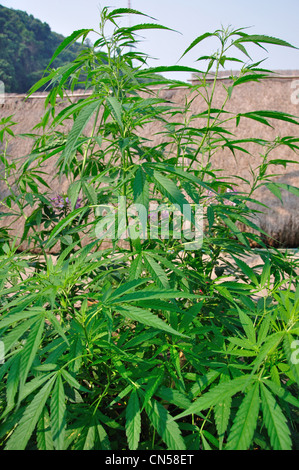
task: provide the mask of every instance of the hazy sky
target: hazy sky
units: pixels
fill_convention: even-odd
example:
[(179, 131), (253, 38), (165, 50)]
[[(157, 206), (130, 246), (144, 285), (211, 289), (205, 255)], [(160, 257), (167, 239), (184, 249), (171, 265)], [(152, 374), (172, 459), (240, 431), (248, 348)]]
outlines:
[[(198, 36), (206, 32), (231, 25), (235, 28), (252, 27), (245, 32), (252, 34), (264, 34), (282, 38), (299, 48), (299, 0), (160, 0), (131, 0), (132, 8), (139, 10), (156, 18), (165, 26), (178, 30), (182, 34), (166, 31), (159, 31), (143, 33), (144, 41), (141, 50), (160, 60), (150, 61), (150, 65), (175, 65), (185, 48)], [(70, 34), (75, 30), (85, 28), (97, 29), (100, 8), (104, 6), (111, 6), (116, 8), (128, 6), (128, 0), (4, 0), (0, 1), (3, 6), (22, 10), (49, 24), (52, 30), (65, 36)], [(271, 69), (299, 69), (299, 50), (270, 46), (267, 53), (256, 47), (250, 49), (254, 60), (259, 60), (269, 57), (264, 64)], [(196, 66), (194, 61), (197, 57), (213, 52), (218, 47), (212, 39), (208, 39), (180, 62), (181, 65)], [(133, 16), (130, 24), (147, 21), (141, 17)], [(190, 76), (181, 73), (180, 78), (186, 79)]]

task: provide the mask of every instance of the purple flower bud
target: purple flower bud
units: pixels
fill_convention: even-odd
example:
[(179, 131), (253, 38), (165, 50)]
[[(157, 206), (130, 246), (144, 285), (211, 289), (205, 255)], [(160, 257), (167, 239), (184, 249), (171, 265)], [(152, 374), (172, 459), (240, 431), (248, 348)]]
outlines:
[(76, 203), (75, 208), (76, 209), (80, 208), (82, 206), (81, 202), (82, 204), (82, 199), (80, 198), (78, 198)]

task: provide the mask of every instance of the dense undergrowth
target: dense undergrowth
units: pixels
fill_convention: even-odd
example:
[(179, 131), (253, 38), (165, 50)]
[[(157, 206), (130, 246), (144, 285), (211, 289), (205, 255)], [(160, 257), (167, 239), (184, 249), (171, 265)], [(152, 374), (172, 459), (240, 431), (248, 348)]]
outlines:
[[(0, 334), (6, 357), (0, 368), (0, 441), (3, 449), (64, 450), (144, 449), (201, 450), (298, 449), (299, 369), (296, 352), (299, 329), (299, 294), (297, 265), (285, 251), (267, 247), (254, 222), (252, 205), (256, 189), (264, 185), (279, 196), (282, 188), (298, 194), (298, 189), (271, 182), (268, 165), (283, 162), (271, 159), (271, 152), (279, 146), (286, 146), (296, 153), (298, 138), (286, 137), (270, 142), (258, 138), (238, 139), (226, 129), (227, 122), (254, 119), (265, 125), (274, 118), (298, 124), (297, 117), (272, 111), (230, 115), (224, 109), (235, 88), (246, 82), (266, 79), (271, 74), (249, 58), (246, 45), (276, 44), (281, 47), (292, 47), (280, 39), (249, 34), (243, 30), (222, 29), (198, 37), (185, 52), (200, 46), (200, 42), (209, 37), (219, 38), (218, 52), (198, 62), (208, 64), (205, 71), (178, 66), (149, 68), (146, 64), (147, 57), (138, 50), (137, 34), (146, 29), (163, 28), (147, 18), (145, 23), (130, 27), (118, 27), (119, 18), (127, 14), (143, 14), (129, 9), (110, 10), (103, 8), (98, 35), (93, 48), (80, 52), (74, 61), (58, 69), (48, 68), (43, 79), (32, 88), (31, 93), (50, 83), (44, 119), (30, 135), (33, 140), (32, 152), (17, 166), (8, 154), (8, 142), (15, 137), (13, 117), (1, 120), (3, 179), (8, 185), (9, 195), (1, 202), (5, 215), (24, 223), (22, 242), (27, 241), (37, 254), (19, 251), (20, 241), (11, 238), (8, 227), (1, 229), (0, 290)], [(194, 226), (194, 207), (203, 209), (203, 236), (199, 246), (191, 250), (189, 237), (175, 237), (174, 225), (170, 222), (169, 238), (142, 237), (140, 231), (125, 240), (116, 236), (108, 246), (99, 236), (100, 209), (109, 205), (117, 206), (120, 199), (128, 206), (138, 204), (148, 211), (152, 202), (174, 205), (177, 211), (189, 207), (190, 221)], [(220, 149), (243, 150), (249, 142), (256, 145), (262, 160), (247, 183), (248, 191), (238, 190), (238, 177), (228, 179), (220, 177), (213, 158)], [(236, 59), (241, 69), (226, 90), (227, 96), (221, 108), (213, 107), (218, 71)], [(56, 161), (57, 177), (68, 178), (68, 192), (54, 197), (41, 171), (49, 158)], [(56, 109), (57, 98), (76, 86), (83, 75), (87, 79), (80, 86), (90, 93), (77, 102), (70, 101), (59, 113)], [(197, 71), (200, 76), (198, 84), (193, 85), (161, 77), (161, 73), (174, 70)], [(159, 96), (156, 89), (186, 89), (186, 104), (182, 108)], [(163, 144), (156, 145), (142, 137), (142, 127), (155, 122), (163, 128)], [(54, 58), (78, 39), (85, 40), (91, 30), (73, 32), (56, 51)], [(191, 101), (200, 94), (206, 107), (198, 116), (190, 112)], [(253, 268), (248, 265), (248, 258), (258, 255), (260, 261)], [(205, 79), (211, 68), (216, 72), (212, 85)], [(243, 52), (244, 62), (233, 57), (233, 50)], [(70, 132), (64, 132), (63, 123), (73, 123)], [(107, 24), (114, 29), (109, 37), (105, 33)], [(84, 131), (88, 123), (92, 123), (90, 134)], [(124, 219), (118, 218), (116, 224), (118, 229)], [(49, 255), (54, 246), (57, 255)]]

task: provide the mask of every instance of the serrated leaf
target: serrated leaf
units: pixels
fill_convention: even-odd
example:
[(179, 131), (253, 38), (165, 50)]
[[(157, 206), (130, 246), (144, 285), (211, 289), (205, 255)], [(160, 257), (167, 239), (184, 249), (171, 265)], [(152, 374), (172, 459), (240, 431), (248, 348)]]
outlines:
[(241, 243), (248, 247), (248, 241), (243, 234), (237, 227), (233, 221), (227, 217), (222, 217), (223, 222), (229, 227), (232, 232), (238, 239)]
[(64, 388), (62, 380), (61, 375), (59, 374), (53, 389), (50, 405), (51, 427), (52, 434), (55, 447), (56, 450), (64, 450), (64, 445), (66, 422), (66, 410), (65, 395)]
[(192, 67), (175, 65), (173, 66), (163, 66), (151, 67), (143, 71), (141, 69), (140, 73), (141, 77), (143, 74), (152, 73), (159, 73), (157, 74), (168, 72), (183, 72), (200, 73), (200, 70), (197, 69)]
[(132, 280), (137, 280), (139, 277), (142, 271), (143, 265), (142, 258), (142, 254), (138, 254), (134, 260), (131, 264), (129, 270), (129, 279)]
[(22, 352), (20, 368), (20, 378), (21, 386), (25, 384), (29, 371), (36, 356), (38, 350), (40, 346), (45, 324), (45, 318), (43, 314), (40, 319), (32, 326), (31, 331), (26, 341), (26, 343)]
[(211, 370), (211, 371), (204, 375), (196, 377), (196, 381), (194, 385), (192, 386), (191, 391), (191, 396), (194, 398), (201, 393), (219, 377), (220, 373), (219, 371)]
[(131, 394), (126, 408), (126, 433), (128, 444), (130, 450), (136, 450), (139, 444), (141, 431), (141, 424), (140, 407), (138, 395), (136, 389), (134, 389)]
[(169, 289), (169, 284), (167, 276), (165, 272), (162, 268), (151, 256), (147, 255), (144, 253), (143, 257), (145, 265), (151, 275), (158, 285), (158, 286), (162, 288)]
[[(18, 399), (18, 405), (24, 400), (32, 393), (43, 385), (45, 382), (50, 380), (50, 378), (57, 372), (50, 372), (52, 373), (41, 375), (39, 375), (30, 381), (28, 382), (21, 388)], [(51, 365), (51, 370), (53, 370), (55, 366), (56, 368), (58, 367), (52, 364)], [(43, 364), (45, 365), (45, 369), (48, 364)]]
[(234, 45), (246, 42), (258, 43), (262, 43), (274, 45), (277, 45), (285, 47), (289, 47), (297, 49), (296, 47), (285, 41), (275, 37), (264, 35), (252, 35), (242, 34), (242, 37), (234, 42)]
[(109, 300), (113, 300), (118, 298), (122, 296), (122, 295), (135, 289), (143, 284), (147, 283), (151, 279), (149, 278), (144, 278), (142, 279), (135, 279), (122, 284), (113, 292), (109, 298)]
[(136, 172), (135, 177), (133, 183), (133, 187), (134, 203), (137, 204), (141, 204), (148, 212), (149, 202), (149, 184), (146, 177), (146, 174), (142, 168), (143, 167), (139, 167)]
[(40, 308), (35, 309), (33, 308), (29, 311), (22, 311), (18, 313), (16, 313), (10, 314), (1, 320), (0, 325), (0, 329), (3, 329), (16, 323), (21, 320), (27, 319), (33, 317), (38, 317), (44, 310)]
[(254, 345), (256, 342), (256, 335), (254, 325), (250, 317), (241, 310), (240, 310), (238, 306), (238, 311), (241, 324), (243, 328), (250, 343)]
[(82, 207), (75, 210), (66, 217), (59, 222), (52, 231), (48, 240), (44, 248), (48, 248), (52, 245), (50, 244), (56, 243), (56, 239), (57, 235), (73, 221), (81, 212), (85, 210), (85, 209), (86, 208)]
[(72, 183), (69, 187), (67, 192), (69, 199), (71, 202), (71, 210), (73, 211), (76, 205), (81, 188), (81, 182), (80, 180)]
[(168, 411), (160, 403), (154, 400), (146, 404), (145, 409), (151, 423), (167, 446), (168, 450), (185, 450), (186, 446), (182, 436), (178, 425), (172, 418)]
[(259, 403), (259, 383), (257, 382), (246, 394), (236, 414), (233, 425), (231, 429), (226, 447), (227, 450), (249, 450), (254, 434), (256, 428), (260, 404)]
[(122, 130), (123, 128), (122, 115), (123, 111), (121, 103), (117, 100), (117, 98), (113, 96), (109, 96), (108, 98), (107, 96), (106, 102), (112, 114), (116, 120), (119, 125)]
[(253, 269), (247, 264), (242, 260), (232, 255), (233, 258), (235, 262), (242, 272), (256, 285), (258, 285), (257, 277), (256, 276)]
[(170, 334), (181, 336), (185, 336), (175, 330), (161, 319), (157, 316), (153, 314), (149, 311), (136, 307), (132, 306), (127, 306), (123, 305), (121, 306), (117, 306), (117, 312), (126, 317), (138, 322), (146, 325), (166, 332)]
[(54, 450), (54, 445), (52, 437), (50, 422), (50, 417), (48, 411), (46, 407), (44, 407), (44, 408), (39, 419), (37, 427), (37, 446), (39, 450), (46, 451), (50, 451)]
[(90, 204), (96, 205), (98, 201), (97, 198), (97, 194), (92, 184), (88, 183), (89, 182), (84, 181), (82, 185), (82, 187), (83, 191), (87, 198)]
[(111, 450), (111, 448), (108, 435), (102, 425), (98, 423), (96, 427), (97, 434), (96, 437), (97, 449), (105, 451)]
[(292, 450), (292, 442), (290, 436), (290, 431), (287, 425), (287, 420), (282, 411), (278, 403), (275, 399), (271, 393), (264, 384), (261, 384), (261, 391), (262, 407), (264, 422), (267, 429), (271, 444), (273, 450)]
[(20, 354), (19, 354), (15, 357), (13, 362), (9, 370), (9, 371), (6, 384), (6, 394), (7, 410), (8, 410), (12, 409), (15, 404), (15, 397), (18, 389), (19, 381), (19, 370), (20, 358)]
[(270, 354), (276, 349), (283, 337), (284, 332), (278, 332), (268, 336), (262, 347), (261, 347), (258, 355), (252, 364), (253, 364), (252, 375), (255, 373), (258, 368), (266, 358), (269, 354)]
[[(157, 187), (160, 192), (165, 196), (173, 203), (178, 205), (186, 218), (189, 218), (190, 222), (194, 222), (194, 216), (191, 209), (190, 205), (183, 194), (174, 182), (156, 170), (155, 169), (152, 173), (150, 172), (153, 181)], [(190, 207), (190, 218), (188, 212), (183, 209)]]
[(64, 369), (62, 370), (62, 374), (64, 378), (68, 383), (70, 386), (76, 389), (86, 393), (89, 393), (89, 390), (83, 386), (68, 372)]
[(232, 380), (226, 383), (221, 383), (214, 387), (195, 401), (192, 404), (189, 409), (175, 417), (178, 419), (187, 416), (191, 414), (197, 414), (206, 409), (216, 405), (229, 398), (241, 391), (244, 387), (249, 385), (252, 378), (246, 375), (247, 376), (242, 376)]
[(146, 403), (151, 400), (156, 391), (163, 379), (164, 372), (165, 371), (161, 370), (157, 371), (155, 375), (151, 378), (150, 378), (144, 391), (144, 397), (142, 410), (142, 412), (144, 408)]
[(152, 299), (152, 300), (165, 299), (198, 299), (198, 296), (195, 294), (191, 294), (187, 292), (178, 291), (172, 290), (144, 290), (140, 291), (131, 293), (124, 295), (116, 300), (114, 302), (121, 302), (142, 301)]
[[(214, 410), (215, 422), (220, 442), (220, 447), (222, 447), (224, 436), (228, 426), (229, 422), (230, 413), (232, 400), (230, 396), (226, 399), (216, 405), (215, 406)], [(226, 383), (230, 381), (229, 374), (222, 374), (220, 378), (220, 383)]]
[(51, 392), (55, 378), (54, 376), (35, 396), (26, 409), (18, 425), (13, 433), (9, 439), (5, 448), (5, 450), (25, 450), (28, 442), (36, 426), (40, 416), (43, 410), (47, 400)]
[(59, 54), (67, 47), (74, 42), (76, 42), (79, 38), (83, 36), (85, 37), (89, 32), (94, 31), (91, 29), (81, 29), (75, 31), (69, 36), (63, 40), (54, 53), (49, 63), (48, 67), (49, 67)]
[(267, 387), (271, 390), (273, 394), (277, 395), (280, 399), (284, 400), (297, 408), (299, 408), (299, 400), (290, 393), (287, 389), (268, 379), (265, 379), (265, 383)]
[(185, 56), (189, 51), (202, 41), (207, 38), (210, 37), (214, 36), (214, 33), (210, 33), (208, 32), (201, 35), (199, 36), (193, 41), (192, 42), (183, 53), (181, 57), (181, 58)]
[(63, 151), (61, 156), (59, 160), (62, 161), (62, 170), (67, 165), (70, 159), (74, 154), (77, 146), (77, 143), (84, 129), (94, 113), (98, 109), (101, 104), (102, 103), (98, 100), (87, 104), (79, 113), (69, 134), (67, 140), (64, 151)]
[(271, 268), (271, 264), (269, 260), (270, 259), (267, 259), (263, 267), (262, 273), (261, 275), (261, 279), (260, 283), (261, 287), (264, 287), (270, 280)]
[(116, 32), (117, 34), (124, 33), (129, 33), (141, 30), (161, 29), (164, 30), (174, 31), (174, 30), (168, 27), (163, 26), (158, 24), (152, 23), (144, 23), (142, 24), (138, 24), (128, 28), (119, 28)]
[(4, 345), (4, 349), (6, 353), (6, 355), (9, 351), (15, 344), (32, 325), (36, 320), (34, 317), (26, 321), (22, 322), (17, 326), (13, 327), (11, 331), (0, 339), (2, 341)]
[(108, 14), (107, 18), (114, 18), (120, 16), (118, 15), (130, 14), (134, 14), (144, 16), (152, 19), (156, 19), (152, 17), (137, 10), (130, 8), (119, 8), (113, 10)]
[(189, 408), (191, 405), (191, 403), (188, 397), (179, 391), (175, 389), (163, 386), (161, 387), (160, 387), (156, 393), (156, 395), (167, 402), (179, 407), (185, 409)]

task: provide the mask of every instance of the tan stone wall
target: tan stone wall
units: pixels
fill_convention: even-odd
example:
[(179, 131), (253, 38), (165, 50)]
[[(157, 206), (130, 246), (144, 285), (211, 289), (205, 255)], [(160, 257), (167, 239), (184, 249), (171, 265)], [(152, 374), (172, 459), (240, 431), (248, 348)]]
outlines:
[[(228, 102), (225, 110), (234, 113), (241, 113), (257, 110), (276, 110), (299, 116), (299, 104), (294, 103), (294, 95), (299, 86), (299, 82), (295, 83), (299, 76), (299, 71), (287, 71), (282, 78), (277, 77), (254, 83), (243, 84), (235, 88), (231, 98)], [(254, 197), (270, 207), (258, 221), (261, 228), (279, 240), (282, 245), (294, 247), (299, 245), (299, 208), (297, 198), (288, 193), (283, 192), (283, 204), (268, 190), (264, 188), (257, 191)], [(40, 120), (44, 113), (44, 101), (46, 94), (36, 94), (26, 101), (23, 96), (15, 95), (7, 96), (4, 105), (0, 105), (0, 118), (6, 116), (13, 115), (13, 119), (18, 123), (14, 130), (17, 133), (29, 133)], [(222, 175), (226, 178), (230, 178), (234, 175), (250, 180), (250, 167), (256, 168), (262, 160), (260, 154), (262, 147), (251, 144), (246, 147), (251, 155), (240, 152), (236, 152), (235, 158), (229, 150), (220, 150), (213, 156), (212, 163), (214, 167), (223, 169)], [(249, 119), (241, 119), (240, 125), (236, 128), (235, 121), (229, 122), (228, 129), (235, 134), (237, 138), (246, 138), (251, 137), (271, 140), (279, 136), (299, 136), (299, 127), (289, 123), (273, 120), (274, 129)], [(282, 166), (273, 166), (269, 171), (278, 174), (274, 180), (299, 187), (299, 168), (297, 163), (288, 164), (286, 169)], [(66, 191), (68, 186), (66, 181), (53, 180), (55, 173), (55, 164), (52, 158), (43, 169), (47, 174), (45, 178), (51, 187), (52, 195)], [(15, 160), (30, 154), (32, 140), (18, 137), (12, 141), (9, 147), (9, 152)], [(159, 95), (178, 105), (183, 105), (188, 92), (186, 88), (175, 90), (156, 90)], [(152, 145), (157, 145), (163, 141), (163, 136), (159, 133), (163, 128), (151, 123), (140, 130), (141, 134), (151, 141)], [(214, 108), (221, 107), (226, 94), (223, 85), (228, 86), (231, 82), (223, 77), (216, 85)], [(299, 161), (299, 156), (286, 147), (280, 147), (271, 154), (271, 159), (284, 158)], [(192, 103), (191, 112), (197, 114), (205, 110), (206, 106), (203, 99), (199, 95)], [(0, 182), (0, 196), (3, 197), (7, 192), (5, 187)], [(239, 184), (239, 190), (244, 190), (247, 186), (239, 180), (234, 181)], [(203, 126), (203, 121), (199, 119), (195, 121), (199, 127)], [(61, 110), (65, 105), (61, 102), (58, 106)], [(71, 121), (64, 128), (68, 129), (71, 125)], [(19, 224), (14, 229), (19, 232)]]

